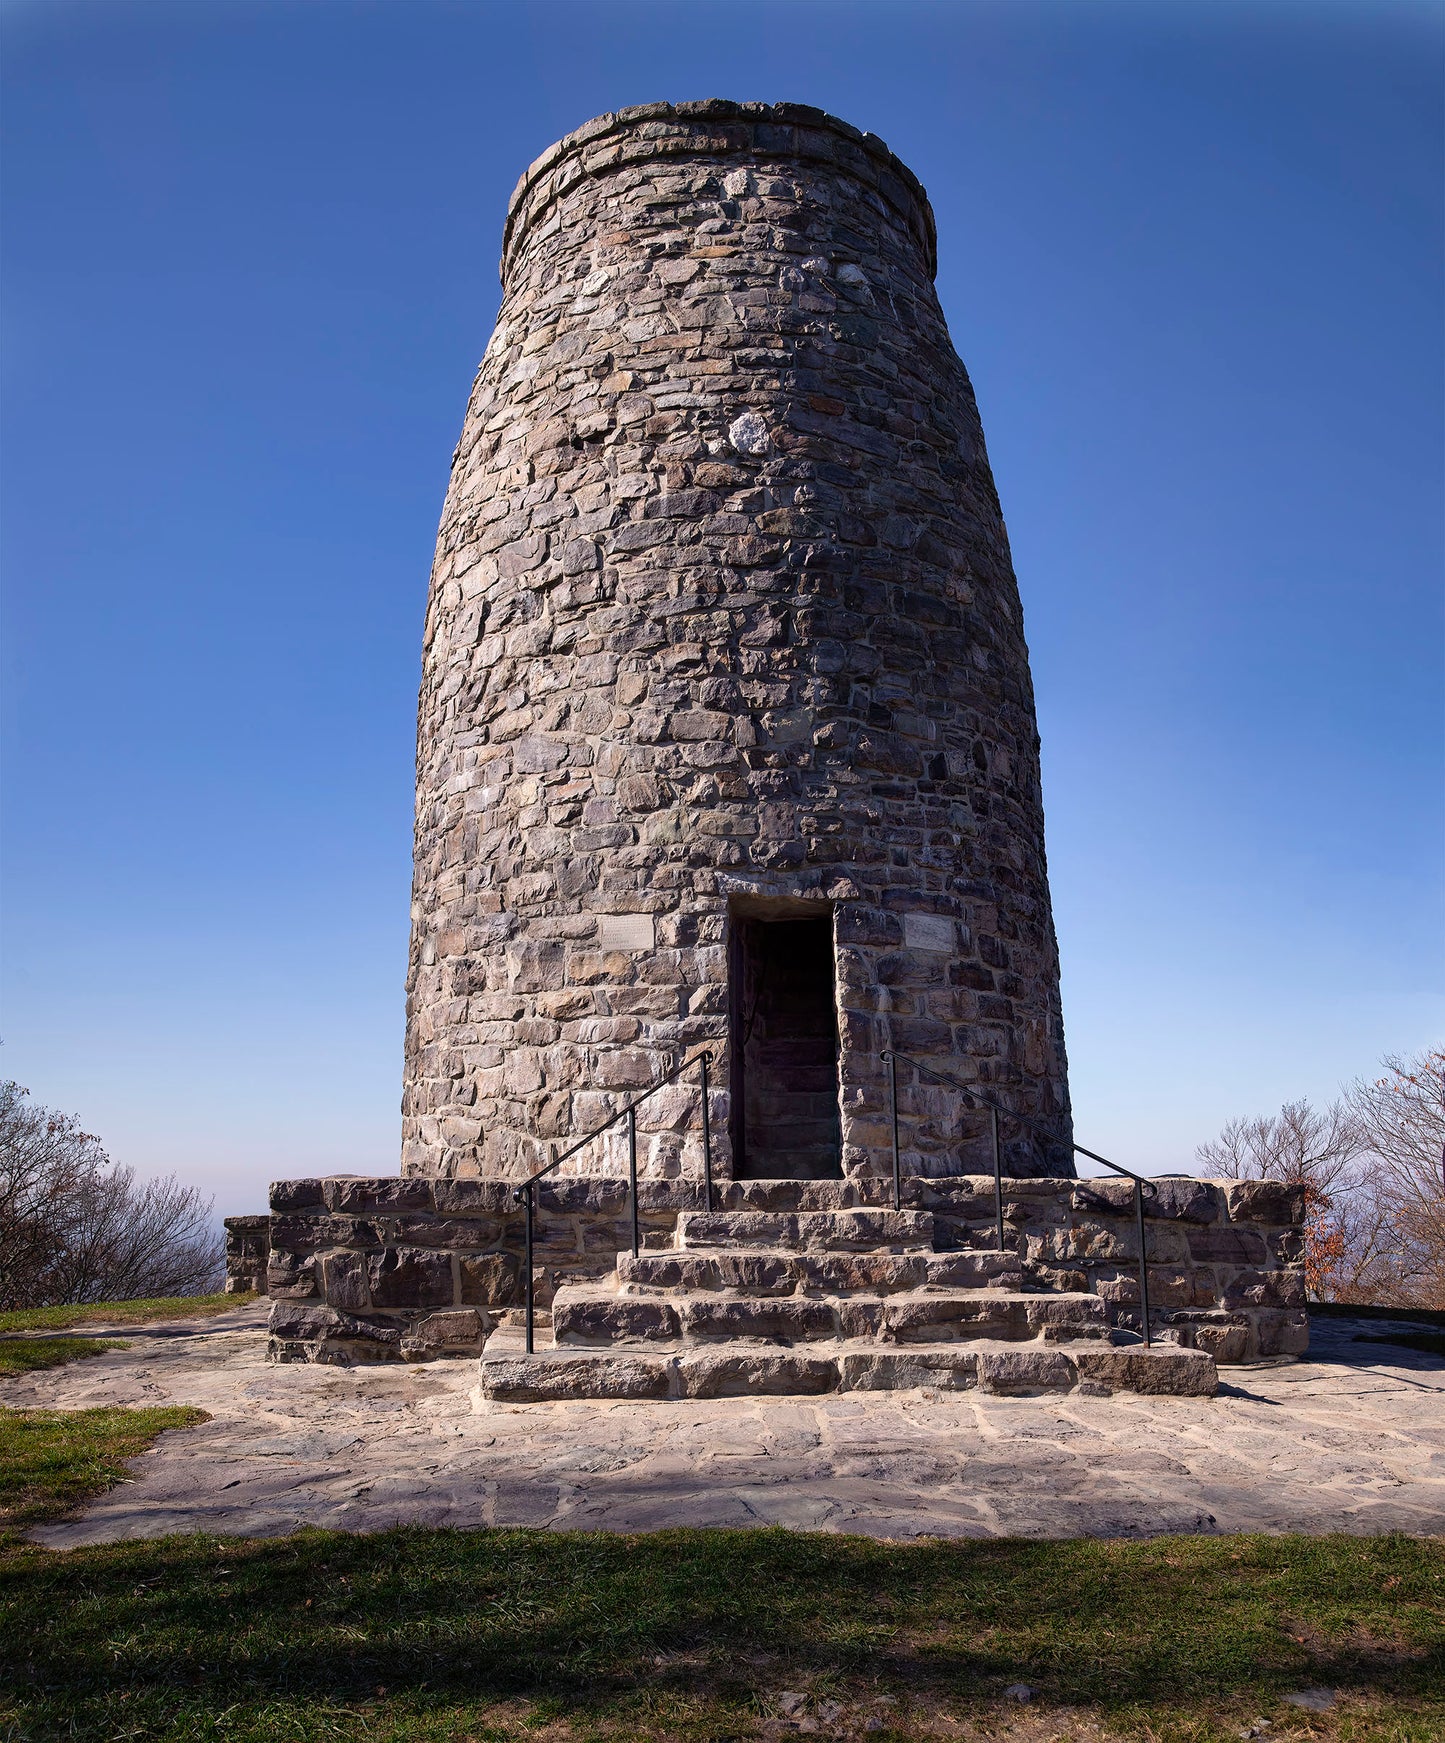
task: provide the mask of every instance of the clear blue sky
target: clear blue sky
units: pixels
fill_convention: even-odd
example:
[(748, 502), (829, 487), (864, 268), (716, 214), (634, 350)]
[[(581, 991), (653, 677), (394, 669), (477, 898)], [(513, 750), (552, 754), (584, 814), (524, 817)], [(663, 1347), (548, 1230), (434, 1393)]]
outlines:
[(1441, 28), (1425, 5), (911, 4), (906, 0), (543, 4), (13, 0), (4, 7), (4, 1072), (85, 1121), (123, 1161), (204, 1181), (228, 1212), (258, 1208), (274, 1175), (396, 1169), (415, 699), (430, 548), (470, 381), (497, 307), (499, 233), (509, 190), (530, 158), (591, 115), (637, 101), (708, 96), (809, 101), (881, 135), (925, 181), (939, 217), (941, 302), (978, 392), (1023, 591), (1040, 708), (1049, 839), (1079, 1137), (1135, 1166), (1180, 1167), (1229, 1114), (1268, 1110), (1442, 1035)]

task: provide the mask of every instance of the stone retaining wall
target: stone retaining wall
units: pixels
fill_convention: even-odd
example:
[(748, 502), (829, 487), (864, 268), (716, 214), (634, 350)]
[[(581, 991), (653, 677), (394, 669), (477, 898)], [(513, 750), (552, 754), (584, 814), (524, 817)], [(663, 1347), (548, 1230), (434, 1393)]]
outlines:
[[(1145, 1211), (1151, 1326), (1226, 1363), (1304, 1353), (1309, 1344), (1303, 1262), (1303, 1194), (1299, 1189), (1272, 1182), (1159, 1177), (1146, 1183)], [(1020, 1253), (1018, 1279), (1000, 1275), (999, 1286), (1090, 1291), (1110, 1302), (1114, 1324), (1139, 1330), (1138, 1241), (1131, 1181), (1120, 1176), (1082, 1180), (1005, 1180), (1005, 1245)], [(908, 1202), (933, 1211), (956, 1247), (992, 1247), (996, 1242), (992, 1178), (969, 1176), (912, 1182)]]
[[(373, 1361), (475, 1353), (495, 1325), (521, 1317), (524, 1222), (509, 1180), (331, 1177), (273, 1184), (267, 1288), (273, 1299), (270, 1354), (274, 1360)], [(1146, 1231), (1152, 1328), (1227, 1363), (1304, 1352), (1308, 1341), (1299, 1192), (1273, 1183), (1162, 1178), (1148, 1183)], [(1019, 1269), (996, 1280), (1002, 1287), (1095, 1292), (1108, 1302), (1115, 1325), (1139, 1328), (1137, 1245), (1131, 1183), (1126, 1180), (1011, 1179), (1004, 1182), (1005, 1248), (1018, 1253)], [(594, 1177), (546, 1181), (538, 1187), (534, 1237), (538, 1306), (546, 1309), (558, 1284), (604, 1278), (631, 1240), (626, 1180)], [(935, 1213), (939, 1246), (984, 1248), (995, 1245), (993, 1181), (985, 1175), (905, 1182), (904, 1205)], [(885, 1201), (885, 1183), (858, 1180), (834, 1182), (766, 1181), (719, 1183), (715, 1202), (726, 1209), (838, 1209)], [(639, 1222), (644, 1245), (670, 1245), (679, 1212), (704, 1207), (700, 1182), (656, 1180), (639, 1183)]]

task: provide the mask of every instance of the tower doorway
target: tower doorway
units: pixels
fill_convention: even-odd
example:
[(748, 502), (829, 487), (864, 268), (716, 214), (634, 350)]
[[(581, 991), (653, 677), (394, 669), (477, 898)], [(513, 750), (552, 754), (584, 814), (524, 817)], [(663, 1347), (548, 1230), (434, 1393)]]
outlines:
[(842, 1178), (838, 1091), (838, 1045), (832, 913), (817, 918), (733, 916), (730, 960), (731, 1094), (734, 1171), (736, 1178)]

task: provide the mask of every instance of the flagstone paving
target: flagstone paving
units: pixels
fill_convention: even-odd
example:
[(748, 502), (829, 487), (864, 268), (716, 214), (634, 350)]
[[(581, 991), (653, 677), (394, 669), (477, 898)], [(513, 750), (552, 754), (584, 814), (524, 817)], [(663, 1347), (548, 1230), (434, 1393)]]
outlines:
[(476, 1360), (350, 1369), (264, 1362), (266, 1305), (260, 1303), (216, 1317), (116, 1329), (130, 1348), (0, 1383), (0, 1406), (74, 1408), (106, 1404), (197, 1404), (213, 1420), (169, 1435), (131, 1466), (136, 1478), (103, 1496), (78, 1519), (37, 1529), (35, 1540), (58, 1547), (187, 1531), (273, 1536), (305, 1525), (367, 1531), (399, 1524), (645, 1530), (667, 1526), (793, 1526), (891, 1537), (1129, 1535), (1250, 1530), (1445, 1533), (1445, 1359), (1353, 1338), (1390, 1329), (1379, 1321), (1317, 1320), (1309, 1360), (1225, 1369), (1216, 1399), (1065, 1394), (1026, 1398), (923, 1392), (643, 1403), (581, 1402), (511, 1406), (481, 1400)]

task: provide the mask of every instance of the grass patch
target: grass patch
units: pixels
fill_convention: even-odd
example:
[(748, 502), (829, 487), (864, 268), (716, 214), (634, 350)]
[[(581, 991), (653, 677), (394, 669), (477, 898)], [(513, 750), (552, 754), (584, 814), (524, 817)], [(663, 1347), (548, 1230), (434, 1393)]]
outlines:
[[(1261, 1716), (1274, 1720), (1269, 1736), (1422, 1743), (1445, 1735), (1445, 1547), (1427, 1540), (1391, 1537), (1175, 1537), (1144, 1542), (987, 1540), (899, 1545), (840, 1535), (679, 1530), (648, 1535), (402, 1529), (363, 1537), (313, 1531), (271, 1541), (185, 1537), (56, 1553), (19, 1549), (0, 1559), (0, 1714), (25, 1738), (220, 1739), (248, 1743), (365, 1736), (391, 1743), (498, 1743), (502, 1739), (668, 1739), (698, 1743), (778, 1735), (785, 1694), (793, 1716), (814, 1715), (821, 1735), (891, 1739), (950, 1736), (972, 1721), (997, 1732), (1004, 1688), (1023, 1681), (1038, 1693), (1028, 1708), (1001, 1707), (1038, 1739), (1110, 1734), (1170, 1743), (1222, 1743)], [(1315, 1716), (1284, 1705), (1285, 1694), (1320, 1686), (1339, 1692), (1336, 1711)]]
[(128, 1347), (123, 1341), (60, 1336), (41, 1338), (24, 1338), (16, 1337), (0, 1340), (0, 1376), (11, 1376), (62, 1365), (69, 1362), (99, 1355), (108, 1350)]
[(258, 1298), (253, 1294), (230, 1294), (219, 1293), (201, 1296), (160, 1298), (0, 1311), (0, 1334), (41, 1330), (59, 1330), (87, 1324), (131, 1324), (216, 1313), (247, 1304)]
[(1374, 1344), (1401, 1346), (1426, 1353), (1445, 1356), (1445, 1333), (1424, 1331), (1418, 1332), (1405, 1331), (1389, 1335), (1358, 1334), (1352, 1341)]
[(158, 1407), (135, 1409), (109, 1407), (68, 1411), (0, 1409), (0, 1523), (11, 1529), (63, 1517), (125, 1477), (124, 1462), (149, 1448), (161, 1432), (209, 1420), (206, 1413), (192, 1407)]

